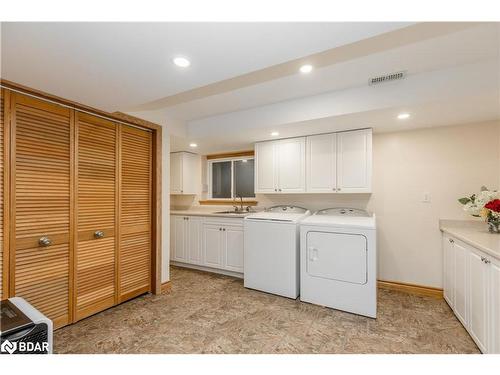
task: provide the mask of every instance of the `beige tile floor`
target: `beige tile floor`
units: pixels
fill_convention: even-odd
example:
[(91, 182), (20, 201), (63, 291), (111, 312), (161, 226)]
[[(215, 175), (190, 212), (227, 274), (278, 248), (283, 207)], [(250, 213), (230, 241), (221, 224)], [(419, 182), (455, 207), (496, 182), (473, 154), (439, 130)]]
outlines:
[(55, 353), (478, 353), (477, 347), (443, 300), (383, 290), (378, 291), (378, 316), (376, 320), (243, 288), (242, 281), (234, 278), (173, 267), (171, 272), (173, 288), (171, 294), (142, 296), (56, 331), (54, 335)]

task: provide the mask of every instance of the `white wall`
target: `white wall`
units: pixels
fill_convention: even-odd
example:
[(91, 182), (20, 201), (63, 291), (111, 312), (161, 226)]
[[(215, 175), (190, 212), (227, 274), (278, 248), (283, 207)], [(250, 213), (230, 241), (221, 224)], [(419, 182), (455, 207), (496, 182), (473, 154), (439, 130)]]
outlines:
[[(463, 211), (456, 199), (477, 191), (483, 184), (492, 189), (499, 189), (500, 153), (500, 121), (387, 133), (375, 133), (373, 139), (373, 194), (337, 194), (257, 195), (259, 206), (269, 206), (279, 204), (293, 204), (314, 210), (330, 207), (346, 206), (366, 209), (376, 213), (378, 229), (378, 261), (379, 279), (437, 287), (442, 287), (442, 260), (440, 232), (438, 227), (439, 219), (473, 219)], [(178, 197), (172, 197), (172, 205), (183, 207), (198, 203), (198, 197)], [(422, 203), (423, 193), (430, 193), (431, 203)]]
[(170, 251), (170, 136), (167, 128), (163, 126), (162, 133), (162, 212), (162, 237), (161, 282), (163, 283), (170, 280), (170, 271), (169, 267)]
[(177, 133), (182, 131), (182, 126), (173, 120), (171, 123), (163, 117), (161, 112), (157, 111), (146, 111), (144, 112), (126, 112), (130, 115), (145, 119), (161, 125), (162, 129), (162, 190), (161, 194), (162, 198), (162, 242), (161, 275), (161, 282), (163, 283), (170, 280), (169, 264), (170, 254), (170, 168), (170, 140), (172, 132)]

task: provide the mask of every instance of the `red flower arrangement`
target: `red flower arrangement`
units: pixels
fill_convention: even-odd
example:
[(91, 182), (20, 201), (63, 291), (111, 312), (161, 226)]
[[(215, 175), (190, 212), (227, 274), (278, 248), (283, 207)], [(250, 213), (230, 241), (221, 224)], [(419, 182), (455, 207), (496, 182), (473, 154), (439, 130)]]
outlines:
[(496, 212), (500, 212), (500, 199), (495, 199), (487, 203), (484, 207), (492, 211)]

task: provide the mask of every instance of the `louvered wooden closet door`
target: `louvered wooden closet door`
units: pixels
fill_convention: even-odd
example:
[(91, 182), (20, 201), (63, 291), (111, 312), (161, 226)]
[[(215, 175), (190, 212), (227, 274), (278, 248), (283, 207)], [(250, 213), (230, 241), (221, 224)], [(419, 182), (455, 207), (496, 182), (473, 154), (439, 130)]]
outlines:
[(77, 219), (78, 237), (76, 249), (76, 282), (75, 286), (76, 294), (76, 321), (114, 305), (115, 301), (115, 266), (116, 262), (115, 249), (115, 241), (116, 237), (115, 228), (117, 190), (116, 181), (117, 128), (114, 123), (89, 114), (76, 113), (77, 130), (76, 134), (77, 154)]
[(124, 126), (121, 130), (121, 166), (120, 171), (121, 183), (120, 228), (119, 276), (120, 292), (120, 302), (127, 299), (151, 290), (151, 172), (152, 136), (150, 132)]
[(4, 200), (5, 196), (4, 177), (5, 170), (4, 168), (5, 146), (4, 148), (5, 134), (4, 130), (5, 120), (4, 111), (5, 107), (4, 102), (5, 90), (0, 88), (0, 300), (4, 299), (4, 293), (6, 297), (8, 296), (4, 292), (5, 283), (4, 282), (4, 236), (8, 235), (8, 231), (4, 231)]
[[(14, 279), (10, 286), (11, 295), (23, 297), (54, 322), (55, 328), (69, 323), (71, 318), (70, 311), (70, 239), (71, 165), (70, 156), (71, 146), (72, 114), (69, 109), (18, 94), (12, 93), (12, 141), (11, 145), (13, 156), (11, 168), (13, 182), (12, 199), (13, 211), (11, 226), (11, 269)], [(45, 236), (51, 243), (44, 247), (39, 242)]]

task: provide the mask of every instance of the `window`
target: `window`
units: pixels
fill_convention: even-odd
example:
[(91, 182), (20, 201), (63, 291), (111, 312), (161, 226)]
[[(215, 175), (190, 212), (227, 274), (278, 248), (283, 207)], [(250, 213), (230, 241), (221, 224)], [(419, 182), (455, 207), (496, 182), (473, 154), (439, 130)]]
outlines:
[(254, 188), (254, 158), (236, 158), (238, 159), (213, 160), (208, 162), (209, 180), (209, 199), (231, 199), (239, 197), (247, 198), (251, 198), (255, 197)]

